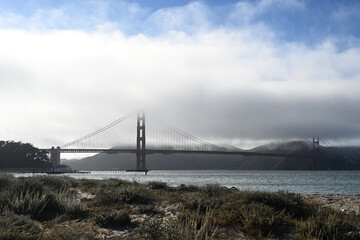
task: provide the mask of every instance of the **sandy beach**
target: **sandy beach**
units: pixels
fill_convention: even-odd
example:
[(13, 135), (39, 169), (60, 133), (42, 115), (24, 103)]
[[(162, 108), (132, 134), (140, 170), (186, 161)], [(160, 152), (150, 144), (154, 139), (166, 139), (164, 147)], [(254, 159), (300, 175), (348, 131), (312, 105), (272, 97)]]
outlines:
[(330, 195), (318, 194), (301, 194), (306, 200), (320, 203), (326, 206), (337, 209), (341, 211), (343, 211), (347, 213), (356, 213), (358, 216), (360, 213), (360, 195), (344, 195), (334, 194)]

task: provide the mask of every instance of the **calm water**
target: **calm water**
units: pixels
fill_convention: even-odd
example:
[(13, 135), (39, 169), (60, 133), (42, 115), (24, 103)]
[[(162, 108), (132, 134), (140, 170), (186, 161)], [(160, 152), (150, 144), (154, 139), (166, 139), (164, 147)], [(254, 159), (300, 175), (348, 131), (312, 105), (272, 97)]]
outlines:
[(194, 185), (219, 184), (228, 187), (235, 187), (241, 190), (253, 190), (272, 191), (285, 190), (300, 193), (339, 194), (344, 194), (351, 195), (360, 194), (360, 171), (269, 171), (225, 170), (217, 170), (213, 171), (207, 170), (183, 170), (179, 171), (150, 171), (146, 177), (143, 173), (115, 172), (93, 172), (90, 174), (68, 174), (75, 178), (99, 179), (118, 178), (132, 181), (133, 180), (140, 182), (159, 181), (165, 182), (172, 186), (177, 186), (181, 184)]
[[(179, 170), (175, 171), (150, 171), (146, 177), (144, 173), (124, 172), (107, 172), (95, 171), (90, 174), (66, 174), (75, 178), (98, 179), (118, 178), (131, 181), (134, 180), (139, 182), (160, 181), (168, 183), (171, 186), (177, 186), (181, 184), (202, 186), (208, 184), (219, 184), (228, 187), (235, 187), (241, 190), (253, 190), (272, 191), (285, 190), (293, 192), (302, 193), (335, 194), (342, 194), (351, 195), (360, 194), (360, 171), (261, 171), (251, 170), (253, 171), (243, 170)], [(16, 174), (22, 176), (26, 174)]]

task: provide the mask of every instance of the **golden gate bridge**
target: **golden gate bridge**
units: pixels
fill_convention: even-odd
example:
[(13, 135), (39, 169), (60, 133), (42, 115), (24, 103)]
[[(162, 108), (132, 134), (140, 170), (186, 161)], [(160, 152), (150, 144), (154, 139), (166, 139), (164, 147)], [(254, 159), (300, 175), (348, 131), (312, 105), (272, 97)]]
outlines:
[(136, 114), (136, 135), (134, 134), (135, 126), (131, 121), (131, 125), (126, 124), (127, 120), (133, 118), (132, 114), (126, 115), (115, 121), (89, 134), (61, 146), (45, 149), (41, 149), (50, 152), (50, 160), (54, 167), (60, 166), (61, 153), (106, 153), (110, 154), (117, 153), (132, 153), (136, 154), (136, 167), (131, 171), (147, 172), (146, 161), (146, 155), (151, 154), (205, 154), (228, 155), (255, 156), (280, 157), (307, 158), (313, 158), (314, 165), (316, 168), (316, 153), (320, 150), (319, 137), (313, 137), (313, 150), (310, 154), (304, 155), (268, 152), (251, 151), (231, 148), (227, 148), (216, 145), (198, 138), (179, 129), (164, 123), (156, 117), (151, 121), (146, 120), (144, 111)]

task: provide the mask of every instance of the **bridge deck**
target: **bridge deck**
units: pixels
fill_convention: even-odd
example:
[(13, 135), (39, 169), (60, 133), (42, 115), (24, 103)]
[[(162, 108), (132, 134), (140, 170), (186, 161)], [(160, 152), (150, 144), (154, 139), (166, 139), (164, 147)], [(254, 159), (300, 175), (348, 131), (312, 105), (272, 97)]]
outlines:
[[(304, 155), (293, 154), (279, 153), (259, 152), (249, 151), (232, 151), (228, 150), (220, 151), (213, 151), (191, 150), (167, 150), (147, 149), (143, 151), (139, 151), (135, 149), (60, 149), (60, 153), (106, 153), (108, 154), (125, 153), (160, 154), (201, 154), (224, 155), (230, 155), (253, 156), (264, 156), (283, 157), (306, 158), (312, 158), (313, 156), (312, 154)], [(52, 149), (41, 149), (50, 152)]]

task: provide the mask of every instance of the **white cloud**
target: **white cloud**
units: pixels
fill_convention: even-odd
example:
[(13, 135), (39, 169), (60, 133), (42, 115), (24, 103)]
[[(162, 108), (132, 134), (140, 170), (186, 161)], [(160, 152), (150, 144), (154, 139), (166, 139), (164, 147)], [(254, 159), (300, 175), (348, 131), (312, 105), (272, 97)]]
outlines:
[[(160, 113), (183, 128), (202, 136), (211, 138), (250, 139), (283, 137), (290, 138), (298, 134), (312, 136), (312, 131), (317, 129), (324, 134), (332, 128), (343, 129), (330, 137), (343, 137), (348, 135), (346, 128), (357, 126), (360, 112), (356, 106), (360, 101), (358, 93), (360, 86), (360, 71), (357, 66), (360, 61), (359, 49), (351, 49), (339, 53), (331, 42), (312, 48), (295, 44), (277, 47), (273, 42), (257, 39), (257, 33), (230, 32), (218, 30), (192, 36), (181, 33), (155, 38), (142, 35), (126, 37), (120, 32), (99, 32), (67, 31), (32, 32), (21, 30), (14, 31), (2, 30), (0, 35), (0, 63), (13, 62), (16, 67), (9, 67), (3, 63), (2, 82), (9, 83), (18, 78), (19, 82), (16, 88), (5, 84), (1, 89), (0, 108), (3, 114), (0, 121), (2, 126), (1, 135), (9, 138), (26, 140), (41, 145), (49, 145), (48, 139), (53, 139), (54, 143), (61, 144), (83, 135), (126, 113), (144, 106)], [(348, 106), (348, 113), (355, 117), (342, 116), (344, 106)], [(181, 118), (192, 118), (191, 125), (186, 124)], [(213, 119), (211, 115), (221, 115), (224, 119)], [(296, 125), (300, 131), (288, 130)], [(327, 101), (333, 102), (335, 98), (337, 103), (327, 105)], [(239, 123), (238, 128), (234, 129), (235, 122)]]
[(306, 5), (302, 2), (297, 0), (262, 0), (259, 2), (243, 1), (239, 1), (234, 8), (232, 13), (229, 18), (231, 21), (235, 21), (241, 23), (248, 23), (258, 16), (263, 14), (267, 12), (272, 9), (304, 9)]
[[(356, 46), (341, 51), (335, 46), (336, 39), (331, 38), (316, 46), (310, 46), (300, 43), (277, 43), (274, 32), (263, 24), (246, 24), (241, 28), (213, 27), (211, 10), (201, 2), (194, 2), (185, 6), (160, 10), (147, 17), (148, 12), (136, 5), (124, 5), (121, 1), (117, 7), (122, 10), (110, 18), (118, 17), (120, 21), (109, 20), (110, 4), (99, 5), (98, 10), (89, 16), (82, 13), (74, 17), (70, 6), (45, 12), (40, 10), (28, 18), (15, 14), (2, 15), (0, 25), (5, 26), (0, 32), (0, 110), (2, 114), (0, 121), (0, 134), (2, 138), (28, 141), (40, 146), (60, 145), (82, 136), (105, 125), (118, 117), (141, 108), (151, 109), (173, 124), (197, 136), (222, 142), (243, 144), (247, 146), (253, 141), (307, 137), (315, 135), (340, 139), (358, 139), (360, 132), (358, 125), (360, 117), (360, 98), (358, 92), (360, 88), (360, 48)], [(237, 3), (236, 15), (245, 14), (246, 21), (272, 7), (300, 8), (304, 5), (298, 1), (272, 1), (264, 0), (256, 5), (246, 2)], [(130, 35), (125, 34), (132, 25), (127, 25), (125, 21), (129, 16), (137, 21), (144, 19), (144, 26), (149, 32), (158, 31), (161, 35), (145, 34)], [(68, 30), (57, 29), (59, 19), (64, 19), (63, 26), (85, 26), (83, 31), (75, 27)], [(12, 30), (16, 24), (26, 24), (24, 29)], [(93, 25), (98, 26), (89, 31), (87, 26)], [(42, 23), (53, 28), (41, 27)]]
[(208, 6), (200, 2), (192, 2), (185, 6), (168, 8), (159, 10), (153, 13), (149, 18), (145, 24), (148, 32), (155, 32), (166, 33), (170, 31), (183, 31), (192, 33), (195, 32), (207, 30), (209, 29), (211, 11)]

